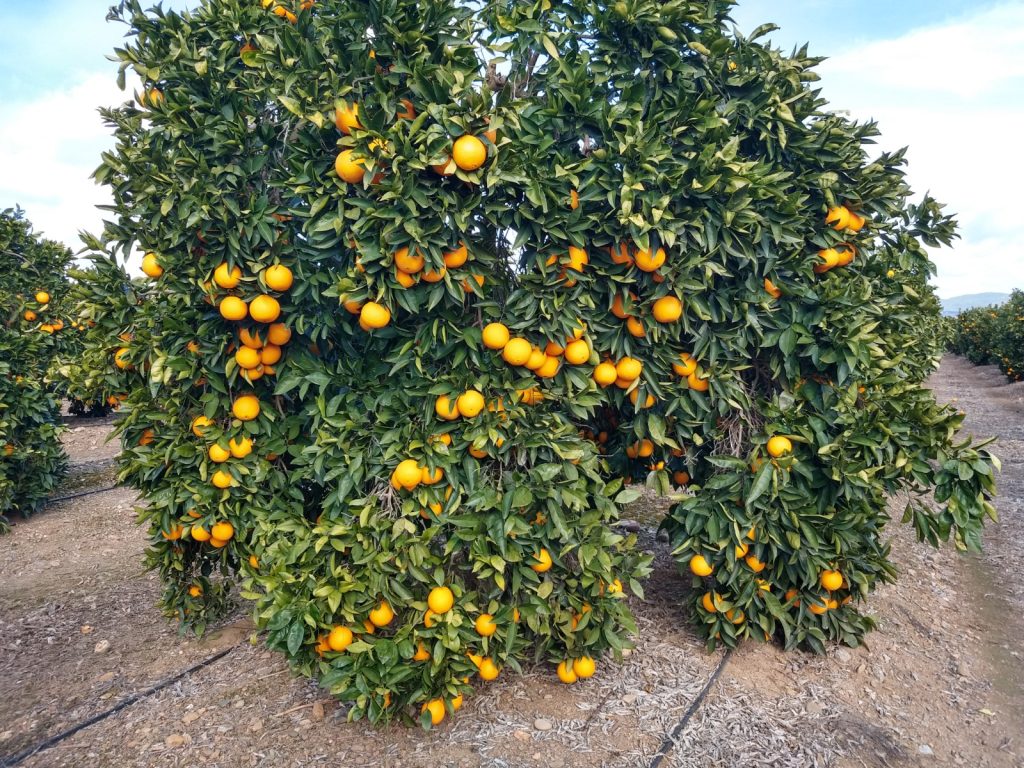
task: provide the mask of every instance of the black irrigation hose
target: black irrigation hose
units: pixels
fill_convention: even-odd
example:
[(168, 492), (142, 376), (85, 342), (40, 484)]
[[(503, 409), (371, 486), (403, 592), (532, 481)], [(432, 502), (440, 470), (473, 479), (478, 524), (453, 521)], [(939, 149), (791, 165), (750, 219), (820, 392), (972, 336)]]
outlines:
[(116, 705), (49, 738), (10, 757), (0, 757), (0, 768), (13, 768), (29, 757), (52, 747), (87, 727), (99, 722), (135, 703), (154, 694), (226, 656), (238, 646), (231, 646), (173, 676), (130, 696)]
[(45, 502), (45, 505), (66, 501), (72, 499), (113, 490), (119, 487), (118, 485), (112, 485), (103, 488), (95, 489), (76, 493), (61, 497), (49, 499)]
[(684, 729), (692, 717), (703, 702), (711, 688), (722, 672), (732, 653), (730, 648), (725, 654), (703, 688), (671, 732), (665, 738), (650, 764), (649, 768), (657, 768), (675, 745), (675, 740)]

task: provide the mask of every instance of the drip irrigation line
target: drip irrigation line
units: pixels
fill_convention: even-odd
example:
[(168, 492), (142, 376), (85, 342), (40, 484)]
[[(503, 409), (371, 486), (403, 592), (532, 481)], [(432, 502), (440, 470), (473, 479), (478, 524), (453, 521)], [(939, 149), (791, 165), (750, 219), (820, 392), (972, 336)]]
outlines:
[(107, 718), (143, 699), (149, 697), (171, 685), (217, 661), (233, 651), (238, 646), (232, 646), (215, 654), (179, 673), (130, 696), (114, 706), (91, 717), (49, 738), (10, 757), (0, 757), (0, 768), (13, 768), (31, 756), (55, 746), (78, 732)]
[(725, 654), (703, 688), (679, 721), (669, 734), (665, 738), (650, 764), (649, 768), (657, 768), (675, 745), (678, 737), (707, 696), (712, 686), (719, 677), (732, 653), (730, 648)]
[(105, 487), (76, 493), (60, 497), (49, 499), (44, 503), (47, 505), (52, 504), (90, 495), (110, 491), (120, 487), (115, 485)]

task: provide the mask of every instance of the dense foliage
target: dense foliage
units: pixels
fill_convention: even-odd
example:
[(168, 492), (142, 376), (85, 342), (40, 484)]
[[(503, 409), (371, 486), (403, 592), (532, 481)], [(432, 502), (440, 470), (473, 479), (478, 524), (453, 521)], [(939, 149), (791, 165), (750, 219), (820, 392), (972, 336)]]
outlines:
[(954, 352), (966, 357), (975, 364), (998, 365), (1001, 371), (1012, 381), (1021, 381), (1024, 377), (1024, 291), (1014, 290), (1008, 300), (1000, 305), (967, 309), (959, 313), (952, 323), (952, 330), (949, 348)]
[(152, 542), (148, 560), (165, 577), (165, 610), (200, 631), (223, 607), (229, 582), (239, 578), (271, 645), (353, 707), (351, 716), (390, 719), (422, 706), (426, 724), (457, 708), (475, 672), (485, 681), (528, 660), (550, 660), (566, 683), (593, 673), (592, 657), (623, 648), (633, 625), (623, 596), (640, 592), (648, 562), (613, 525), (639, 479), (675, 496), (666, 526), (679, 562), (694, 572), (698, 625), (712, 644), (750, 636), (819, 648), (829, 638), (856, 644), (870, 623), (856, 608), (878, 581), (895, 577), (883, 539), (886, 494), (909, 489), (916, 500), (934, 491), (939, 508), (914, 500), (905, 513), (923, 539), (975, 547), (993, 486), (988, 454), (952, 440), (960, 418), (921, 387), (940, 350), (923, 332), (940, 324), (924, 244), (949, 243), (954, 225), (931, 198), (911, 205), (900, 153), (865, 154), (877, 130), (831, 113), (813, 88), (815, 58), (780, 51), (727, 31), (729, 2), (689, 2), (400, 3), (207, 0), (188, 15), (143, 10), (137, 0), (124, 0), (111, 14), (133, 30), (118, 59), (145, 82), (135, 102), (105, 111), (118, 140), (95, 175), (113, 191), (116, 217), (103, 236), (113, 260), (139, 247), (149, 283), (105, 325), (102, 350), (125, 378), (122, 478), (144, 492)]
[(46, 372), (60, 345), (61, 338), (71, 331), (65, 327), (62, 308), (67, 288), (66, 270), (72, 259), (70, 251), (61, 244), (38, 237), (20, 209), (8, 209), (0, 212), (0, 530), (6, 529), (9, 516), (16, 514), (25, 516), (37, 510), (56, 486), (65, 470), (66, 456), (59, 440), (62, 429), (58, 400), (45, 383)]

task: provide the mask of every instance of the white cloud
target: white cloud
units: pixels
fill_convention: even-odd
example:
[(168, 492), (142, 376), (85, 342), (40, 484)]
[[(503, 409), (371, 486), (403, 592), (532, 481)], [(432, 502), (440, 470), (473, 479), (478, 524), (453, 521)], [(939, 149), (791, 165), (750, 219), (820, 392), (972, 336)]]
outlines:
[(936, 281), (941, 296), (1024, 287), (1024, 243), (1019, 214), (1020, 180), (1024, 175), (1024, 154), (1016, 146), (1024, 132), (1024, 3), (1000, 6), (943, 26), (914, 30), (898, 38), (866, 44), (825, 62), (820, 69), (825, 94), (836, 109), (848, 109), (856, 119), (876, 118), (882, 132), (880, 147), (888, 150), (908, 145), (909, 179), (916, 192), (929, 191), (959, 217), (962, 239), (951, 248), (933, 253), (940, 272)]
[(103, 213), (95, 207), (110, 201), (110, 194), (88, 177), (100, 162), (100, 153), (112, 146), (113, 140), (97, 111), (100, 105), (114, 105), (125, 99), (112, 77), (96, 74), (64, 89), (43, 94), (33, 101), (7, 108), (0, 118), (0, 166), (4, 171), (0, 181), (0, 207), (20, 205), (37, 230), (52, 239), (61, 241), (76, 251), (82, 247), (77, 233), (82, 229), (100, 234)]

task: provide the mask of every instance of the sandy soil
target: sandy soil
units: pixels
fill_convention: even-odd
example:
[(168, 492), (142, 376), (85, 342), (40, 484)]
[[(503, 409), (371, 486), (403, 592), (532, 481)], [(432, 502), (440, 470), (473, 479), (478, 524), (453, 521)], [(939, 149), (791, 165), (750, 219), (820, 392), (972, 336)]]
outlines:
[[(330, 763), (372, 766), (647, 766), (722, 660), (722, 653), (708, 654), (689, 629), (679, 598), (689, 580), (677, 576), (665, 546), (654, 538), (657, 500), (640, 501), (634, 515), (643, 523), (642, 541), (657, 557), (647, 601), (632, 601), (640, 629), (636, 650), (622, 664), (604, 663), (593, 680), (571, 687), (559, 685), (547, 669), (501, 679), (469, 699), (457, 718), (430, 733), (400, 726), (382, 730), (345, 722), (344, 711), (309, 681), (292, 677), (281, 658), (252, 643), (243, 607), (224, 627), (200, 641), (179, 636), (153, 608), (160, 584), (140, 567), (144, 539), (134, 522), (134, 494), (120, 488), (53, 505), (0, 540), (0, 767), (9, 757), (227, 648), (227, 656), (20, 763), (25, 766), (312, 766)], [(1005, 463), (998, 506), (1002, 520), (988, 531), (984, 556), (970, 556), (918, 546), (909, 530), (894, 528), (894, 558), (903, 571), (899, 584), (881, 589), (869, 604), (881, 625), (862, 649), (833, 649), (823, 658), (751, 643), (730, 656), (721, 675), (660, 766), (1024, 766), (1024, 658), (1021, 581), (1005, 575), (1021, 572), (1024, 556), (1015, 544), (1024, 532), (1024, 385), (1008, 385), (998, 372), (948, 357), (931, 383), (939, 400), (955, 400), (968, 414), (966, 432), (1001, 436), (996, 450)], [(109, 420), (79, 420), (68, 435), (73, 480), (91, 488), (109, 485), (114, 442), (103, 446)]]

